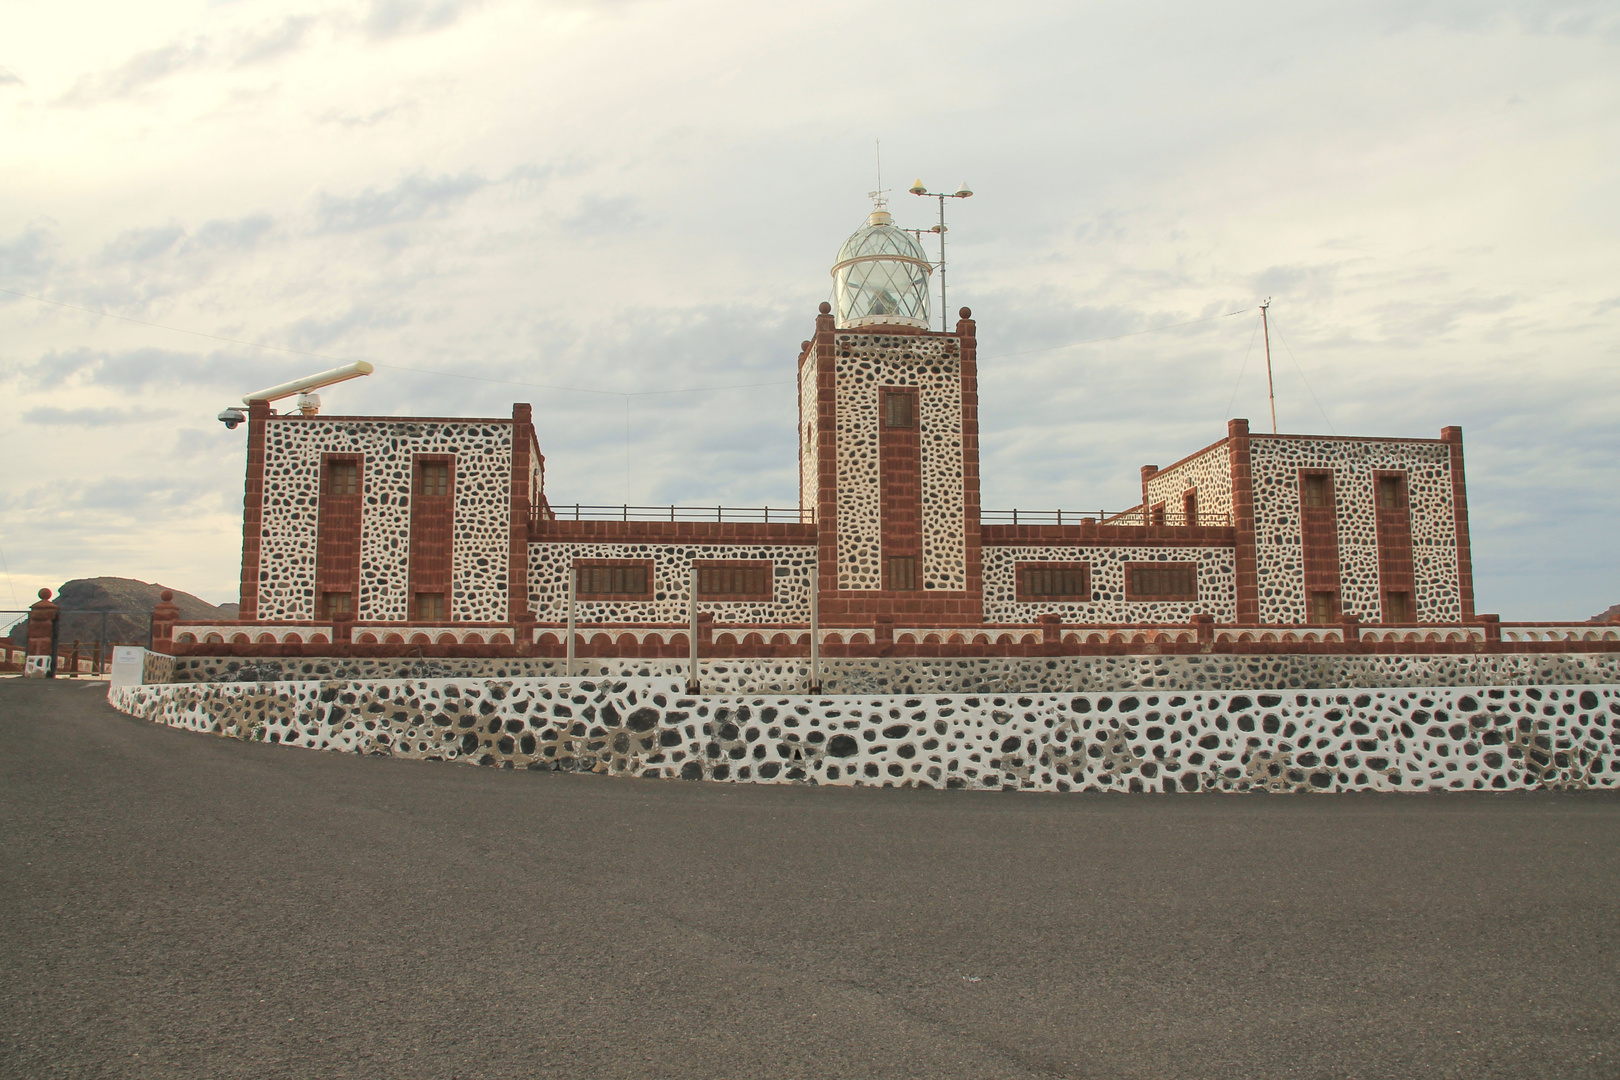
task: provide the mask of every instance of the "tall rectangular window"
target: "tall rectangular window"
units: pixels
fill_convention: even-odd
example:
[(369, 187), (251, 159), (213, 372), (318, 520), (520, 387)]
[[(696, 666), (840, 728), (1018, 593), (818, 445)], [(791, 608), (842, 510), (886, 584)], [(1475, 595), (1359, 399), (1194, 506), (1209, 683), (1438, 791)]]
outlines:
[(916, 424), (916, 395), (905, 391), (887, 391), (883, 394), (885, 426), (892, 428), (914, 428)]
[(1198, 515), (1196, 490), (1188, 490), (1183, 495), (1183, 522), (1187, 525), (1194, 526), (1199, 524)]
[(1056, 564), (1024, 563), (1017, 566), (1017, 591), (1019, 600), (1058, 600), (1087, 601), (1091, 600), (1090, 569), (1088, 564)]
[(1303, 497), (1304, 505), (1308, 507), (1325, 507), (1329, 505), (1330, 496), (1328, 478), (1325, 474), (1307, 474), (1303, 479)]
[(445, 621), (445, 596), (440, 593), (417, 593), (414, 598), (414, 611), (416, 622), (440, 622)]
[(1386, 594), (1385, 613), (1385, 622), (1398, 624), (1413, 622), (1412, 607), (1410, 594), (1405, 592), (1391, 592)]
[(410, 505), (409, 591), (413, 598), (432, 597), (427, 603), (438, 605), (429, 611), (413, 601), (413, 615), (419, 621), (447, 621), (456, 614), (450, 609), (454, 572), (455, 500), (451, 497), (455, 484), (455, 459), (448, 455), (420, 455), (414, 459)]
[(1128, 586), (1127, 600), (1197, 600), (1197, 584), (1196, 563), (1167, 563), (1128, 564), (1127, 580)]
[(1161, 503), (1152, 507), (1150, 511), (1150, 524), (1157, 526), (1162, 526), (1166, 524), (1166, 507)]
[(1330, 592), (1318, 591), (1310, 593), (1310, 621), (1319, 624), (1325, 624), (1334, 620), (1334, 594)]
[(886, 559), (887, 589), (894, 591), (914, 591), (917, 587), (917, 558), (913, 556), (893, 556)]
[(361, 496), (363, 459), (360, 455), (325, 454), (322, 463), (317, 513), (318, 523), (315, 576), (316, 602), (311, 618), (330, 619), (338, 611), (353, 611), (360, 581), (360, 548), (363, 512)]
[(1405, 504), (1402, 480), (1399, 476), (1386, 475), (1377, 477), (1377, 506), (1381, 509), (1401, 509)]

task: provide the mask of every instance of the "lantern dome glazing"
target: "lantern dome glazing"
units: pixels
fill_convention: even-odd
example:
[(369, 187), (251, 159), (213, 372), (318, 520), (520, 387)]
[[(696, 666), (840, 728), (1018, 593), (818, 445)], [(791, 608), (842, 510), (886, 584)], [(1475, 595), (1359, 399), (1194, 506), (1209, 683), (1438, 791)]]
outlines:
[(894, 225), (890, 213), (880, 208), (869, 215), (867, 223), (844, 242), (832, 271), (837, 325), (842, 328), (872, 325), (901, 325), (927, 329), (929, 322), (931, 264), (914, 237)]

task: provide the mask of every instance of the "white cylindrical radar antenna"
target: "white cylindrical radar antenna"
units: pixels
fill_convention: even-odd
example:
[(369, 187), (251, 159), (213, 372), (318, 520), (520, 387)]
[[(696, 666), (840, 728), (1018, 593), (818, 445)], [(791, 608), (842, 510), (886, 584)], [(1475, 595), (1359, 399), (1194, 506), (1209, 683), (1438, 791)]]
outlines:
[(311, 403), (318, 409), (319, 397), (312, 392), (334, 384), (373, 373), (374, 365), (365, 361), (356, 361), (331, 370), (248, 394), (243, 397), (243, 402), (250, 405), (257, 401), (271, 402), (297, 394), (303, 396), (300, 405), (307, 416), (314, 412), (308, 408)]

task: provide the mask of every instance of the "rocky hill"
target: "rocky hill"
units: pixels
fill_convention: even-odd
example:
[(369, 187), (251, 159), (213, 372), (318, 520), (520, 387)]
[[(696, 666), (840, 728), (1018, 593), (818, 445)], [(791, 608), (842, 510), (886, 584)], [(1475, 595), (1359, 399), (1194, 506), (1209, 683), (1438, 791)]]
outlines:
[(1612, 606), (1604, 612), (1587, 620), (1592, 623), (1604, 623), (1620, 621), (1620, 603)]
[[(60, 620), (59, 643), (67, 646), (76, 640), (93, 647), (102, 631), (102, 612), (106, 612), (106, 641), (145, 644), (149, 638), (149, 617), (163, 590), (171, 589), (182, 619), (191, 620), (235, 620), (238, 614), (238, 604), (213, 605), (189, 593), (162, 584), (115, 577), (101, 577), (66, 581), (52, 598), (63, 610)], [(13, 640), (26, 641), (26, 623), (25, 619), (11, 633)]]

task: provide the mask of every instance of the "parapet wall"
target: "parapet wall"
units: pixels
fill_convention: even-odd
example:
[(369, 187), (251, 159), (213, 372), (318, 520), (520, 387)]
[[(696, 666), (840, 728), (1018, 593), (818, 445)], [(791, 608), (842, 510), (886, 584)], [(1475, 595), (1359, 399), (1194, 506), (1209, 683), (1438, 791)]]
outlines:
[(1620, 686), (1365, 689), (1352, 691), (1257, 693), (1154, 691), (1112, 694), (782, 696), (756, 695), (685, 696), (679, 679), (475, 678), (112, 686), (113, 706), (152, 722), (230, 737), (318, 749), (518, 768), (587, 771), (637, 777), (735, 782), (902, 786), (1045, 791), (1421, 791), (1620, 787)]
[[(1154, 655), (948, 658), (851, 658), (822, 661), (822, 691), (827, 694), (1052, 693), (1122, 692), (1133, 690), (1219, 691), (1380, 687), (1459, 687), (1620, 684), (1620, 653), (1471, 654), (1426, 655)], [(174, 657), (172, 679), (192, 683), (318, 680), (477, 679), (553, 678), (566, 675), (566, 660), (544, 658), (404, 657)], [(809, 662), (792, 659), (706, 660), (699, 665), (700, 685), (709, 693), (802, 693), (809, 686)], [(575, 674), (583, 677), (685, 680), (686, 664), (668, 659), (576, 659)]]

